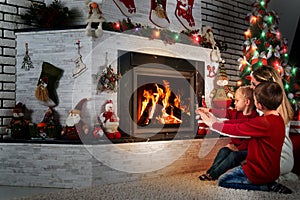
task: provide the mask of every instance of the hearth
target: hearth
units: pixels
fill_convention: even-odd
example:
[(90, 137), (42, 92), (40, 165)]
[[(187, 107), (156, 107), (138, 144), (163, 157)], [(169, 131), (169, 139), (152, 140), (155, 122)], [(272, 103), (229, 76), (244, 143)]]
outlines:
[(194, 137), (197, 129), (194, 112), (201, 96), (204, 92), (204, 62), (172, 57), (134, 52), (118, 51), (118, 69), (122, 76), (118, 93), (118, 111), (120, 119), (120, 123), (119, 127), (122, 134), (137, 138), (150, 139), (172, 139), (180, 132), (183, 137)]

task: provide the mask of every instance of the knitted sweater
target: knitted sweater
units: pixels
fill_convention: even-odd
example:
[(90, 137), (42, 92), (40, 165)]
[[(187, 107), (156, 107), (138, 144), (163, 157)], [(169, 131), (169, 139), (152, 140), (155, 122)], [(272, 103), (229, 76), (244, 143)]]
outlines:
[(285, 127), (284, 122), (281, 116), (273, 115), (267, 115), (254, 118), (247, 120), (229, 120), (222, 122), (217, 122), (213, 124), (213, 128), (220, 131), (231, 135), (238, 136), (250, 136), (248, 150), (248, 154), (246, 159), (246, 163), (242, 166), (245, 173), (247, 177), (252, 183), (257, 184), (266, 184), (276, 180), (280, 174), (280, 158), (283, 144), (285, 136)]

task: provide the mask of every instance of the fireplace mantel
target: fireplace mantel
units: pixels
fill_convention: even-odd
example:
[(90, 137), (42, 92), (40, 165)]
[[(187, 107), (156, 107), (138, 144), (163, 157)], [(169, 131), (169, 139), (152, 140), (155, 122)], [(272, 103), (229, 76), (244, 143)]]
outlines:
[[(85, 34), (85, 29), (73, 29), (69, 30), (44, 31), (24, 32), (20, 32), (16, 33), (17, 39), (17, 55), (16, 74), (17, 78), (16, 85), (16, 102), (21, 102), (25, 104), (28, 109), (32, 111), (32, 121), (36, 123), (40, 122), (47, 108), (39, 103), (34, 97), (34, 93), (41, 70), (42, 62), (46, 61), (64, 70), (63, 76), (60, 80), (57, 90), (60, 102), (56, 109), (60, 116), (60, 121), (63, 126), (69, 111), (83, 98), (93, 98), (87, 104), (87, 109), (91, 115), (89, 123), (95, 122), (94, 116), (100, 113), (102, 107), (108, 99), (112, 99), (116, 108), (118, 107), (117, 102), (117, 93), (111, 93), (103, 92), (96, 95), (96, 84), (93, 82), (92, 75), (104, 69), (105, 66), (111, 65), (116, 72), (118, 68), (118, 51), (131, 51), (141, 53), (200, 61), (205, 63), (205, 74), (204, 72), (205, 86), (204, 91), (206, 99), (208, 105), (210, 105), (209, 94), (213, 87), (213, 83), (214, 77), (209, 76), (209, 67), (213, 67), (217, 72), (218, 63), (210, 61), (210, 55), (211, 49), (179, 43), (171, 44), (165, 44), (163, 41), (140, 36), (114, 32), (104, 31), (102, 37), (98, 38), (87, 37)], [(78, 55), (78, 51), (76, 43), (80, 39), (80, 52), (88, 70), (78, 77), (76, 79), (72, 78), (72, 70), (76, 67), (73, 58)], [(25, 53), (24, 43), (29, 44), (29, 55), (33, 64), (34, 68), (27, 71), (21, 68), (22, 63)], [(116, 110), (117, 114), (122, 111)]]

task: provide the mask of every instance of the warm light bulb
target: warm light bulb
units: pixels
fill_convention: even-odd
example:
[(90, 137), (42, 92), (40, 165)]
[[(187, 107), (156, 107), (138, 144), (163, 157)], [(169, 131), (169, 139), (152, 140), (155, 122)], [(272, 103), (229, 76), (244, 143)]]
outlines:
[(252, 46), (251, 49), (254, 53), (254, 54), (258, 55), (258, 52), (255, 50), (257, 50), (257, 46)]
[(236, 84), (239, 88), (242, 84), (242, 80), (238, 80)]
[(154, 32), (155, 37), (158, 38), (160, 37), (160, 31), (158, 30)]
[(115, 28), (118, 29), (120, 28), (120, 24), (119, 23), (115, 23)]
[(255, 16), (251, 16), (251, 18), (250, 22), (254, 24), (257, 22), (257, 17)]
[(251, 32), (249, 28), (248, 30), (244, 32), (244, 34), (246, 38), (250, 38), (251, 36)]

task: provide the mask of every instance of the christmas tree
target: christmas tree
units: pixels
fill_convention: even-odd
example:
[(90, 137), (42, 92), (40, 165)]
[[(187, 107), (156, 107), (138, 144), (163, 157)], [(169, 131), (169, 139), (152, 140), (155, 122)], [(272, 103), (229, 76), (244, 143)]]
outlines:
[(269, 11), (267, 8), (270, 0), (257, 0), (252, 4), (253, 8), (252, 12), (247, 15), (246, 20), (250, 23), (250, 27), (244, 33), (245, 37), (245, 41), (243, 45), (243, 56), (239, 60), (240, 65), (239, 66), (241, 79), (237, 85), (249, 85), (251, 78), (250, 79), (251, 72), (263, 66), (271, 66), (276, 69), (282, 78), (285, 90), (291, 103), (296, 104), (300, 99), (297, 93), (296, 76), (297, 68), (289, 64), (288, 46), (288, 42), (281, 34), (278, 27), (279, 22), (279, 18), (275, 11)]

